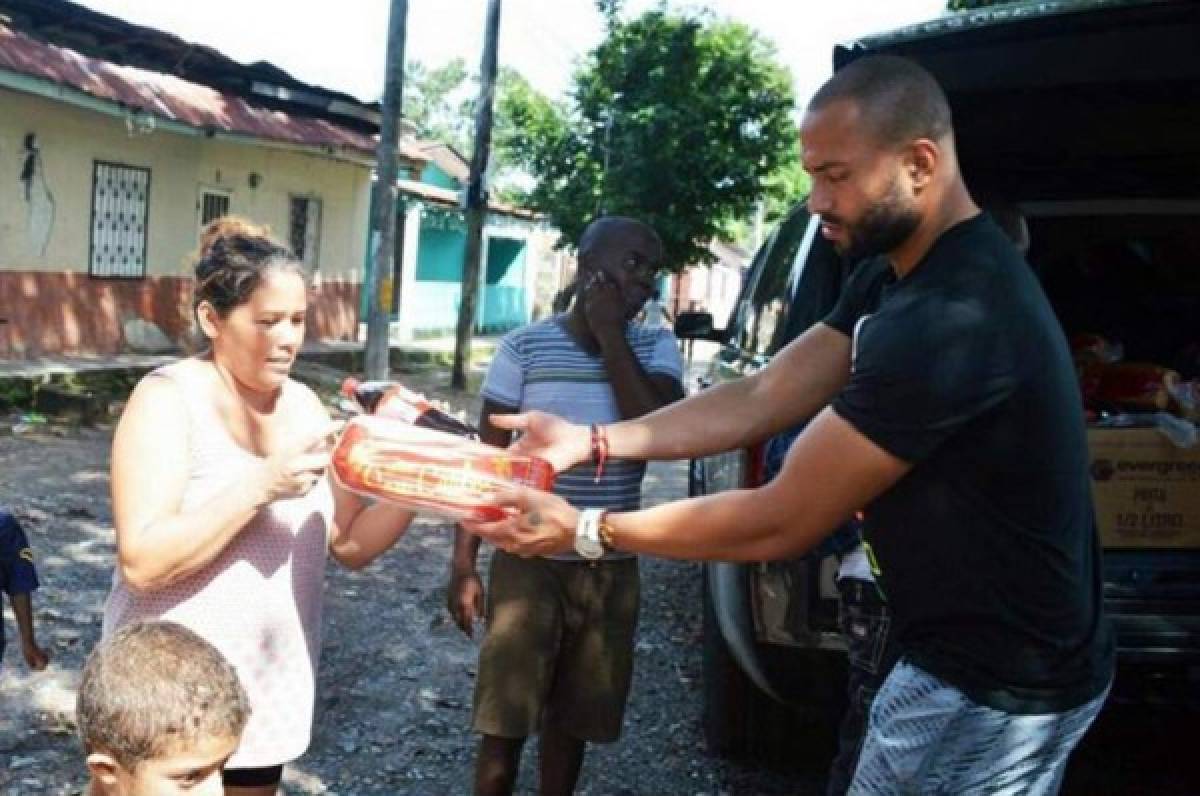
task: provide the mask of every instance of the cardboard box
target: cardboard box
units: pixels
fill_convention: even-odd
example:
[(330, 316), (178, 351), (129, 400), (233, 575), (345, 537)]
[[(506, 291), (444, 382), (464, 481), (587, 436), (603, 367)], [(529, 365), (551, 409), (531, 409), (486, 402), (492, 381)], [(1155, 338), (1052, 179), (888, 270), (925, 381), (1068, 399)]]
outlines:
[(1088, 435), (1093, 496), (1101, 539), (1105, 548), (1165, 548), (1200, 547), (1200, 446), (1181, 450), (1154, 428), (1119, 429), (1089, 428)]

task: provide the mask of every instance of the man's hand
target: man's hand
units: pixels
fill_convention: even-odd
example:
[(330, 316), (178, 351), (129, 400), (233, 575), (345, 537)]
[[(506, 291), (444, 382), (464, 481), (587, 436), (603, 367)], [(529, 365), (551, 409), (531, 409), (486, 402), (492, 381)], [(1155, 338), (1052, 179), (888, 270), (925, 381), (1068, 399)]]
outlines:
[(45, 669), (49, 663), (50, 657), (48, 653), (37, 645), (36, 642), (30, 642), (22, 645), (23, 656), (29, 668), (34, 671), (41, 671)]
[(584, 318), (597, 341), (603, 343), (605, 339), (614, 336), (623, 337), (627, 326), (626, 303), (617, 284), (601, 270), (593, 273), (583, 285), (582, 296)]
[(515, 452), (539, 457), (549, 462), (558, 473), (591, 458), (591, 433), (588, 427), (569, 423), (554, 415), (537, 411), (527, 413), (510, 415), (494, 414), (490, 416), (490, 421), (496, 428), (519, 432), (520, 436), (512, 446)]
[(505, 519), (493, 522), (462, 522), (463, 527), (507, 552), (526, 557), (551, 555), (571, 551), (574, 547), (575, 534), (580, 512), (560, 497), (551, 493), (524, 487), (515, 487), (499, 493), (490, 504), (517, 510)]
[(447, 607), (456, 624), (468, 638), (472, 638), (475, 623), (483, 619), (485, 590), (479, 575), (473, 566), (461, 566), (453, 563), (447, 594)]

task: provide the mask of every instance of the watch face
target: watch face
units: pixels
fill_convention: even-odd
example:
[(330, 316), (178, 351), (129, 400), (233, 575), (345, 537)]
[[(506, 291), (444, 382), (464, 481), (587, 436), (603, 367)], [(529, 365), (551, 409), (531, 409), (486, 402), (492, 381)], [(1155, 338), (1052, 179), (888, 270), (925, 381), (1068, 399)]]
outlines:
[(575, 546), (577, 553), (581, 556), (588, 559), (597, 559), (603, 556), (604, 552), (603, 545), (597, 540), (588, 538), (577, 538)]

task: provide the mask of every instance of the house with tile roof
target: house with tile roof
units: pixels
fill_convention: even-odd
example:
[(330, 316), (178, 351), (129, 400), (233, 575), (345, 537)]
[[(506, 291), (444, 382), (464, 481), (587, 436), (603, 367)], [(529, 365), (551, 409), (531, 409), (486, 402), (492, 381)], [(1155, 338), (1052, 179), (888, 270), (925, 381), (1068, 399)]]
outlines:
[[(138, 344), (150, 324), (162, 333), (157, 344), (184, 345), (192, 326), (189, 256), (196, 248), (199, 231), (209, 220), (231, 212), (269, 225), (312, 270), (309, 335), (324, 340), (357, 340), (373, 170), (380, 117), (379, 106), (296, 80), (269, 63), (242, 65), (216, 51), (61, 0), (0, 0), (0, 181), (0, 359), (71, 353), (112, 354)], [(400, 142), (400, 175), (417, 180), (430, 158), (410, 140)]]

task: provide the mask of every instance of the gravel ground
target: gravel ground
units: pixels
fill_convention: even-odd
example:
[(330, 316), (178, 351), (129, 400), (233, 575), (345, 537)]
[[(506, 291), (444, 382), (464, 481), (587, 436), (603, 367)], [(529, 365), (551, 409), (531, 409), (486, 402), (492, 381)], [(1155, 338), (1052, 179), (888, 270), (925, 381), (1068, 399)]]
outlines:
[[(287, 771), (285, 785), (287, 794), (469, 794), (475, 739), (468, 729), (477, 648), (451, 624), (443, 606), (451, 533), (445, 524), (421, 520), (395, 548), (363, 572), (351, 573), (331, 563), (326, 588), (326, 618), (315, 737), (309, 752)], [(81, 663), (98, 638), (103, 605), (114, 563), (107, 462), (112, 428), (75, 429), (47, 427), (34, 432), (0, 437), (0, 497), (22, 520), (38, 555), (43, 589), (34, 596), (39, 638), (54, 658), (46, 673), (29, 674), (12, 642), (16, 631), (6, 607), (10, 645), (0, 671), (0, 795), (80, 794), (85, 775), (73, 733), (73, 702)], [(746, 794), (818, 793), (816, 784), (707, 757), (700, 729), (700, 637), (699, 566), (646, 559), (643, 565), (643, 597), (635, 682), (621, 742), (594, 749), (585, 762), (578, 793), (595, 795)], [(657, 502), (686, 494), (684, 465), (654, 465), (646, 482), (647, 501)], [(404, 374), (404, 380), (459, 407), (474, 409), (472, 397), (446, 390), (444, 373)], [(532, 743), (525, 757), (519, 793), (535, 794), (536, 770)]]
[[(352, 573), (331, 564), (326, 587), (326, 619), (315, 736), (309, 752), (287, 771), (286, 794), (470, 794), (474, 738), (468, 727), (477, 648), (450, 623), (443, 606), (451, 532), (445, 524), (422, 521), (391, 551), (363, 572)], [(0, 668), (0, 796), (82, 793), (84, 773), (73, 727), (74, 696), (82, 661), (97, 640), (114, 558), (107, 466), (112, 427), (85, 429), (39, 427), (36, 432), (5, 436), (17, 419), (0, 415), (0, 501), (19, 515), (37, 552), (43, 589), (34, 597), (39, 639), (54, 657), (47, 672), (29, 674), (17, 649), (11, 611), (4, 605), (9, 646)], [(818, 777), (788, 776), (708, 757), (700, 728), (700, 598), (698, 565), (645, 559), (635, 681), (621, 741), (593, 749), (585, 763), (578, 793), (593, 796), (761, 796), (822, 793)], [(1147, 794), (1190, 796), (1200, 793), (1200, 768), (1194, 764), (1195, 710), (1109, 706), (1074, 757), (1063, 792), (1072, 796)], [(652, 465), (645, 487), (647, 503), (673, 499), (686, 493), (684, 465)], [(477, 412), (472, 395), (447, 390), (444, 372), (399, 375), (404, 381), (459, 408)], [(533, 743), (525, 756), (519, 791), (524, 796), (537, 792)], [(306, 365), (306, 380), (336, 385), (342, 374)]]

